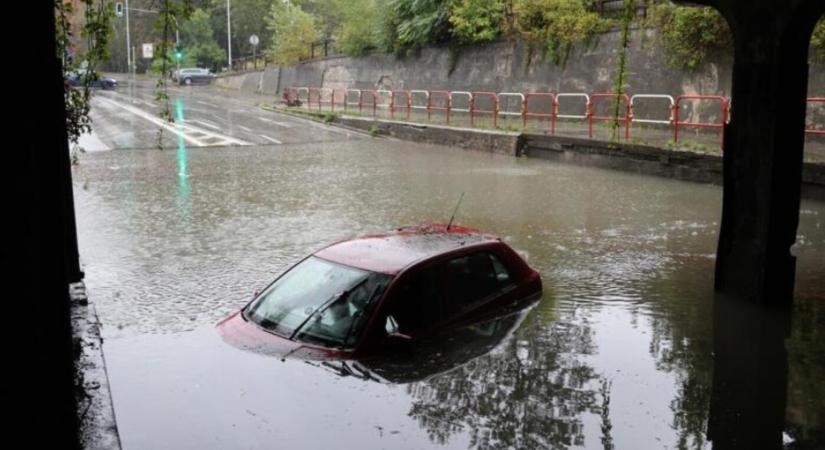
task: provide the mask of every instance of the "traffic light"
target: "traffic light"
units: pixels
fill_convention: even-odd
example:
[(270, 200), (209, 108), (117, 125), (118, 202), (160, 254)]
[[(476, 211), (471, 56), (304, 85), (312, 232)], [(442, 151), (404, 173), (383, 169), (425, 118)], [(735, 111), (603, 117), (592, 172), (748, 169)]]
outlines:
[(175, 50), (175, 59), (179, 61), (182, 58), (183, 54), (182, 50), (180, 47), (176, 47)]
[(123, 3), (119, 2), (117, 2), (115, 6), (115, 10), (117, 18), (118, 17), (122, 17), (123, 15)]

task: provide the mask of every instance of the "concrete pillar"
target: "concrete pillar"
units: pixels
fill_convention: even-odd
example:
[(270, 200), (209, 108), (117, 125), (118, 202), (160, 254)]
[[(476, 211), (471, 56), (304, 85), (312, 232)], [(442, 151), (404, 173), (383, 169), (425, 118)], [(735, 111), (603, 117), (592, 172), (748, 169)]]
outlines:
[(714, 367), (707, 435), (715, 450), (742, 449), (783, 449), (788, 381), (788, 361), (785, 340), (790, 335), (791, 317), (789, 303), (785, 305), (763, 306), (718, 295), (714, 303), (714, 340), (713, 349)]
[(825, 0), (692, 0), (717, 8), (727, 20), (733, 33), (735, 50), (732, 84), (732, 115), (725, 136), (723, 213), (717, 253), (715, 287), (718, 292), (764, 304), (788, 301), (792, 298), (796, 260), (789, 251), (795, 241), (799, 211), (804, 137), (805, 103), (808, 72), (808, 51), (812, 29), (825, 10)]

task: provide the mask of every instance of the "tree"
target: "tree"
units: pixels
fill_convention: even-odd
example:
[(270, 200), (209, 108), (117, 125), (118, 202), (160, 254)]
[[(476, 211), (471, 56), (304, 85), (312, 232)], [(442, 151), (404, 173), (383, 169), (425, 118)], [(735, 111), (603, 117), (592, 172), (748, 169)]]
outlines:
[(354, 56), (361, 55), (370, 50), (380, 48), (381, 10), (386, 4), (377, 0), (357, 0), (345, 1), (338, 0), (342, 13), (343, 20), (333, 35), (339, 47), (345, 54)]
[(209, 14), (205, 11), (201, 9), (196, 9), (188, 20), (182, 24), (181, 33), (182, 56), (188, 63), (185, 65), (190, 65), (193, 63), (199, 67), (207, 67), (216, 70), (226, 59), (226, 53), (224, 49), (220, 48), (213, 36), (211, 27)]
[[(284, 0), (231, 0), (230, 14), (231, 18), (232, 44), (232, 58), (253, 55), (252, 46), (249, 42), (249, 37), (254, 34), (258, 36), (261, 42), (269, 42), (271, 38), (271, 32), (267, 23), (267, 11), (271, 11), (272, 5), (283, 4)], [(211, 19), (211, 26), (214, 38), (220, 48), (226, 50), (227, 34), (227, 19), (226, 10), (227, 4), (226, 0), (211, 0), (210, 5), (206, 10)]]
[(277, 64), (284, 65), (293, 64), (310, 56), (311, 45), (318, 40), (319, 36), (313, 16), (303, 11), (300, 7), (290, 4), (274, 3), (271, 9), (267, 21), (270, 36), (268, 52)]

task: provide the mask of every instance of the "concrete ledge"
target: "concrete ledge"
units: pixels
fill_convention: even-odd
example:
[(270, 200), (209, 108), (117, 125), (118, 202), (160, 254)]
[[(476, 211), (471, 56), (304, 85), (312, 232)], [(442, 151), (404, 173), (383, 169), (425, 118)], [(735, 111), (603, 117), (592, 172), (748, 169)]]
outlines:
[(420, 124), (379, 119), (354, 117), (336, 117), (333, 121), (351, 127), (394, 137), (405, 140), (451, 146), (493, 153), (499, 153), (514, 156), (520, 156), (523, 145), (522, 133), (452, 127), (427, 124)]
[[(643, 145), (609, 142), (552, 135), (524, 134), (524, 152), (526, 156), (564, 162), (678, 179), (688, 181), (721, 184), (723, 172), (723, 158), (719, 155), (675, 150)], [(825, 165), (816, 163), (803, 163), (803, 194), (806, 198), (825, 199)]]
[(121, 445), (118, 432), (102, 348), (102, 338), (100, 334), (100, 324), (93, 305), (89, 304), (83, 283), (78, 283), (70, 286), (72, 328), (76, 370), (75, 379), (75, 394), (78, 407), (79, 437), (81, 448), (93, 450), (102, 449), (120, 449)]
[[(392, 136), (398, 139), (459, 147), (467, 149), (518, 156), (524, 156), (582, 165), (703, 183), (722, 184), (723, 160), (720, 155), (669, 149), (645, 145), (609, 142), (564, 136), (454, 127), (351, 116), (340, 116), (336, 114), (287, 109), (283, 107), (262, 106), (264, 109), (330, 123), (352, 129), (367, 131), (371, 134)], [(804, 198), (825, 200), (825, 163), (804, 163), (802, 193)]]

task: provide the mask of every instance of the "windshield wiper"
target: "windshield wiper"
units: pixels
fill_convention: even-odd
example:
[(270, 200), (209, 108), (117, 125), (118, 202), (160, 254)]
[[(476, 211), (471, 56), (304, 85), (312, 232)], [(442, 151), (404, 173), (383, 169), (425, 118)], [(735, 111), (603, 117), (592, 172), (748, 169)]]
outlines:
[(298, 325), (288, 339), (293, 340), (305, 325), (314, 317), (318, 314), (324, 311), (331, 305), (341, 298), (345, 298), (351, 292), (365, 282), (368, 279), (366, 278), (350, 288), (343, 291), (339, 295), (334, 295), (320, 305), (303, 321)]

